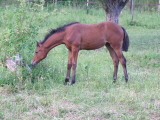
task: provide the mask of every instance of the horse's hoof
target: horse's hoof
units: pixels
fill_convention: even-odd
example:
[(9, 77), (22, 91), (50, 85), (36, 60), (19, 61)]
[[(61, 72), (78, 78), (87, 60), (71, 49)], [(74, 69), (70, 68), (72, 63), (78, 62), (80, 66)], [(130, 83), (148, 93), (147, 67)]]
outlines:
[(75, 83), (75, 81), (73, 81), (72, 80), (71, 85), (74, 85)]
[(69, 82), (69, 78), (65, 78), (65, 81), (66, 83)]
[(113, 80), (113, 83), (116, 83), (116, 80)]
[(124, 80), (127, 82), (125, 83), (128, 83), (128, 79)]

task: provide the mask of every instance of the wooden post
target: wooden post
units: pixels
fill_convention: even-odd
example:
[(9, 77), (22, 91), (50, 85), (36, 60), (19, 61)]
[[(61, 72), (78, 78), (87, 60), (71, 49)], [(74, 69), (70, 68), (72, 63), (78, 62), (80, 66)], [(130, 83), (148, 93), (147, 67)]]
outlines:
[(158, 8), (158, 12), (160, 15), (160, 0), (159, 1)]
[(87, 8), (89, 4), (89, 0), (87, 0)]
[(7, 0), (4, 1), (4, 6), (6, 6)]
[(133, 23), (134, 13), (134, 0), (131, 0), (131, 9), (132, 21)]
[(87, 7), (87, 15), (89, 12), (89, 0), (87, 0), (86, 9)]
[(53, 0), (53, 2), (52, 0), (53, 6), (57, 7), (57, 0)]

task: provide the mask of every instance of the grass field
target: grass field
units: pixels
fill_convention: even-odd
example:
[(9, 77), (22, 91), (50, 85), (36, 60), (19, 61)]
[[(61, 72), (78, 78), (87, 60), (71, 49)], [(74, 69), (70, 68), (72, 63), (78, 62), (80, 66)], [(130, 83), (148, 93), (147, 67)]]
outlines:
[[(127, 11), (123, 11), (120, 17), (120, 25), (125, 27), (130, 37), (130, 47), (128, 52), (124, 53), (127, 60), (127, 65), (129, 77), (129, 81), (126, 85), (123, 74), (122, 68), (120, 65), (118, 72), (118, 80), (114, 85), (112, 82), (113, 66), (111, 58), (106, 48), (90, 51), (81, 51), (79, 54), (77, 72), (77, 80), (76, 84), (72, 86), (68, 85), (64, 86), (63, 83), (66, 73), (67, 57), (67, 50), (64, 45), (59, 46), (55, 48), (49, 53), (47, 58), (40, 63), (29, 73), (24, 67), (22, 70), (22, 75), (20, 79), (15, 72), (11, 72), (0, 64), (0, 119), (9, 120), (57, 120), (61, 119), (68, 120), (104, 120), (108, 119), (113, 120), (160, 120), (160, 36), (160, 25), (159, 21), (160, 17), (157, 13), (141, 13), (135, 12), (134, 22), (130, 21), (131, 17)], [(104, 21), (106, 16), (103, 10), (97, 10), (91, 9), (87, 15), (84, 9), (66, 8), (67, 7), (56, 8), (52, 11), (45, 10), (45, 8), (38, 10), (37, 9), (28, 11), (28, 9), (20, 8), (24, 11), (18, 13), (15, 11), (18, 11), (16, 7), (10, 7), (10, 9), (6, 8), (1, 8), (0, 29), (1, 31), (0, 36), (1, 58), (7, 54), (14, 55), (14, 47), (24, 48), (22, 53), (23, 59), (24, 57), (29, 65), (35, 48), (35, 42), (38, 40), (43, 39), (43, 37), (51, 27), (55, 28), (68, 22), (77, 21), (88, 23), (94, 23)], [(21, 14), (23, 21), (22, 23), (16, 15), (20, 14)], [(20, 34), (19, 36), (24, 36), (18, 41), (16, 38)], [(21, 40), (25, 43), (25, 47), (20, 41)], [(19, 33), (15, 33), (16, 30), (19, 30)], [(32, 26), (27, 26), (28, 22)], [(25, 32), (21, 32), (22, 28)], [(20, 44), (19, 47), (15, 45)], [(23, 25), (27, 25), (24, 28)], [(11, 22), (11, 17), (13, 17)]]

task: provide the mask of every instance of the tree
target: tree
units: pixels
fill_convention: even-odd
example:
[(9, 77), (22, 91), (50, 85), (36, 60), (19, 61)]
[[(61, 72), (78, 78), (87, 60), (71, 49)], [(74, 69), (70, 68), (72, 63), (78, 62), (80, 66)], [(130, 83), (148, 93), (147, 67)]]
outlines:
[(102, 3), (104, 9), (106, 13), (107, 18), (106, 19), (107, 21), (111, 21), (115, 23), (118, 23), (119, 21), (119, 16), (122, 10), (126, 4), (129, 0), (100, 0)]

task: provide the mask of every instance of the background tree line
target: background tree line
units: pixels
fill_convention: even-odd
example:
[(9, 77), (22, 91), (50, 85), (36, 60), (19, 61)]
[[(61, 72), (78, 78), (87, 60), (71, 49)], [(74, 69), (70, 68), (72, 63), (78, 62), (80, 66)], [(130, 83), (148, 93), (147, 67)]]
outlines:
[[(43, 1), (48, 2), (56, 2), (60, 1), (63, 2), (61, 1), (68, 2), (87, 2), (87, 0), (26, 0), (26, 1), (39, 2)], [(134, 3), (137, 4), (158, 4), (159, 2), (159, 0), (134, 0)], [(13, 4), (18, 2), (20, 0), (0, 0), (0, 4), (6, 4), (4, 3), (9, 4)], [(100, 2), (100, 0), (88, 0), (90, 2)]]

